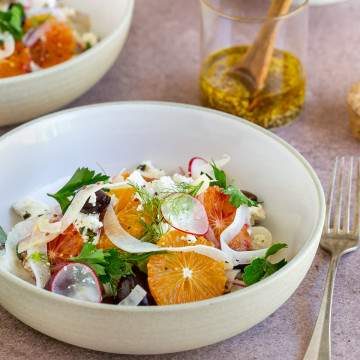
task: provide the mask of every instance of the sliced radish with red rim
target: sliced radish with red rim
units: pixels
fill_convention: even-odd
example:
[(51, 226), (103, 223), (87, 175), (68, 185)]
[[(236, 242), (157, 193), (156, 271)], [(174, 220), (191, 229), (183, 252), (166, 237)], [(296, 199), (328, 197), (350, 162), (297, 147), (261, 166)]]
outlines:
[(102, 294), (99, 282), (95, 274), (91, 268), (81, 263), (68, 263), (63, 266), (56, 274), (53, 279), (50, 287), (52, 292), (75, 299), (97, 303), (102, 302)]
[(190, 159), (188, 166), (188, 171), (190, 175), (191, 176), (195, 179), (199, 177), (204, 167), (204, 166), (208, 164), (208, 161), (200, 157), (192, 157), (194, 158)]
[(178, 230), (195, 235), (203, 235), (207, 233), (209, 226), (208, 218), (204, 206), (199, 200), (185, 193), (175, 193), (166, 197), (161, 207), (162, 214), (166, 221), (173, 227)]

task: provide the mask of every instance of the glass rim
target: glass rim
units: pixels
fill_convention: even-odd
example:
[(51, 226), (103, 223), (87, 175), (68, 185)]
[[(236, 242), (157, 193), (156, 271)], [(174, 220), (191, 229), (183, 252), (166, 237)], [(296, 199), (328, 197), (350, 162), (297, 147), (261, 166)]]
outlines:
[(295, 15), (300, 12), (308, 5), (310, 0), (303, 0), (302, 3), (297, 6), (292, 10), (286, 14), (277, 16), (270, 16), (272, 17), (266, 16), (237, 16), (229, 15), (214, 7), (210, 2), (210, 0), (201, 0), (199, 1), (214, 13), (224, 18), (235, 21), (248, 22), (263, 22), (267, 20), (281, 20), (289, 18)]

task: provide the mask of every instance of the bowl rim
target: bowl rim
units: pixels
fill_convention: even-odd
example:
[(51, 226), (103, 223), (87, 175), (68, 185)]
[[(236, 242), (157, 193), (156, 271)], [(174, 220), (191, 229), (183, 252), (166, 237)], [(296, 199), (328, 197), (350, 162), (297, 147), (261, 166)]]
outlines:
[(135, 0), (126, 0), (126, 7), (124, 11), (124, 16), (113, 31), (100, 40), (95, 46), (84, 52), (64, 62), (39, 71), (24, 74), (11, 77), (7, 77), (0, 79), (0, 87), (3, 86), (16, 84), (22, 81), (27, 81), (37, 80), (44, 77), (52, 75), (57, 72), (66, 71), (66, 69), (70, 67), (75, 66), (79, 63), (85, 61), (87, 59), (92, 57), (93, 53), (97, 52), (101, 52), (103, 48), (114, 42), (120, 34), (122, 34), (123, 29), (129, 16), (132, 17), (134, 9)]
[(257, 283), (236, 292), (226, 294), (205, 300), (183, 304), (167, 305), (145, 306), (117, 306), (112, 304), (94, 303), (84, 301), (70, 298), (39, 288), (27, 282), (8, 272), (0, 267), (0, 276), (4, 276), (7, 280), (11, 281), (36, 295), (44, 297), (52, 301), (70, 304), (77, 307), (91, 309), (97, 311), (134, 312), (138, 313), (178, 311), (184, 311), (212, 305), (242, 297), (257, 291), (263, 287), (269, 286), (279, 277), (284, 277), (289, 271), (293, 271), (297, 264), (301, 262), (306, 256), (312, 244), (319, 241), (322, 231), (325, 218), (326, 205), (324, 192), (320, 181), (314, 170), (306, 159), (292, 146), (277, 135), (259, 126), (239, 117), (216, 110), (194, 105), (162, 101), (119, 101), (115, 102), (107, 102), (76, 107), (49, 114), (21, 125), (1, 136), (0, 137), (0, 143), (26, 128), (39, 124), (45, 123), (63, 115), (101, 108), (124, 106), (137, 107), (141, 106), (154, 107), (162, 107), (186, 109), (199, 112), (215, 114), (235, 123), (241, 123), (246, 126), (250, 126), (255, 130), (271, 138), (286, 149), (289, 152), (301, 163), (313, 182), (317, 192), (319, 206), (319, 210), (317, 216), (318, 221), (309, 237), (298, 253), (281, 269), (269, 277), (264, 279)]

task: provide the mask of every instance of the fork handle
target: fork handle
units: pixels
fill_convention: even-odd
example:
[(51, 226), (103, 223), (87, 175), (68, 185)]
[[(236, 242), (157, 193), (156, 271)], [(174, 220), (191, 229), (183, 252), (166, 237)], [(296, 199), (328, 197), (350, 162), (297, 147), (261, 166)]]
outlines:
[(339, 255), (332, 255), (328, 271), (324, 293), (318, 317), (311, 340), (303, 360), (331, 360), (331, 312), (333, 292), (336, 273), (340, 257)]

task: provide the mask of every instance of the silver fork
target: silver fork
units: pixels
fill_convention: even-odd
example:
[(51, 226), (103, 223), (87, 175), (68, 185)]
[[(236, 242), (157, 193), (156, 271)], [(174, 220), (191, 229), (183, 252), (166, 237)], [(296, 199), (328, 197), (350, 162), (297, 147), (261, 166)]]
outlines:
[[(342, 157), (341, 159), (336, 158), (327, 203), (327, 213), (322, 238), (319, 245), (330, 254), (331, 258), (322, 301), (318, 317), (310, 343), (303, 360), (327, 360), (331, 359), (331, 312), (333, 291), (337, 267), (342, 256), (356, 250), (359, 246), (359, 238), (360, 190), (360, 158), (354, 159), (353, 157), (349, 158)], [(352, 184), (355, 183), (355, 203), (352, 202)]]

